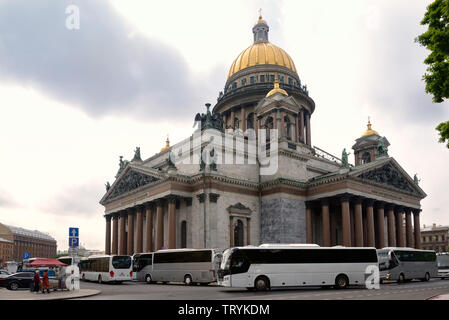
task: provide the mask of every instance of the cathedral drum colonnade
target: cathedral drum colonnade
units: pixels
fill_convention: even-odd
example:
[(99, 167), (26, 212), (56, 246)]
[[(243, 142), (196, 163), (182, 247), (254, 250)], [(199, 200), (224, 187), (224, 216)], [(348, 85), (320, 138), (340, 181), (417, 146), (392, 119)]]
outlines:
[[(377, 247), (396, 246), (421, 248), (420, 228), (421, 200), (427, 196), (420, 186), (417, 177), (412, 178), (388, 152), (389, 141), (372, 128), (370, 119), (365, 132), (353, 144), (354, 165), (349, 163), (346, 149), (337, 157), (312, 144), (312, 116), (315, 110), (315, 104), (292, 59), (284, 50), (273, 44), (268, 40), (269, 28), (267, 22), (260, 16), (252, 28), (254, 42), (239, 54), (231, 65), (224, 87), (212, 109), (206, 103), (206, 113), (198, 113), (194, 119), (198, 125), (192, 135), (171, 147), (167, 137), (166, 146), (158, 153), (143, 160), (138, 146), (131, 161), (125, 160), (120, 156), (119, 169), (112, 184), (106, 183), (106, 192), (100, 201), (105, 209), (105, 250), (107, 254), (133, 254), (139, 252), (150, 252), (164, 248), (227, 248), (231, 246), (257, 245), (263, 243), (314, 243), (324, 246), (344, 245)], [(276, 167), (274, 171), (265, 173), (260, 154), (274, 156)], [(249, 153), (249, 143), (255, 139), (262, 145), (257, 156)], [(211, 130), (217, 139), (194, 140)], [(277, 147), (273, 147), (269, 135), (272, 130), (278, 134)], [(199, 154), (209, 154), (211, 161), (203, 161)], [(267, 132), (266, 141), (261, 137)]]

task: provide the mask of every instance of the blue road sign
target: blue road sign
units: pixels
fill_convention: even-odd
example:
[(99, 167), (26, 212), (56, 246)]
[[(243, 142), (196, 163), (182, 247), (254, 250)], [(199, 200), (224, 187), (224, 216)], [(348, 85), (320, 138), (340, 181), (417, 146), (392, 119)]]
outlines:
[(70, 227), (69, 230), (69, 237), (79, 237), (79, 228)]
[(22, 255), (22, 258), (25, 259), (29, 259), (30, 258), (30, 254), (28, 252), (24, 252)]
[(75, 237), (70, 237), (69, 240), (69, 247), (78, 247), (79, 245), (79, 238)]

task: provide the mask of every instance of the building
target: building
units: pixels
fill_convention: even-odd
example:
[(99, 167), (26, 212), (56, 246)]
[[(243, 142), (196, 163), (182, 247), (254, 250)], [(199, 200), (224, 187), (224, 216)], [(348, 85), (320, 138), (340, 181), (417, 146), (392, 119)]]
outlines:
[(421, 234), (422, 244), (423, 249), (431, 250), (435, 250), (437, 252), (449, 252), (449, 226), (438, 226), (435, 224), (431, 226), (426, 228), (425, 224), (421, 230)]
[(369, 120), (367, 129), (354, 143), (355, 166), (349, 164), (347, 151), (343, 150), (341, 159), (317, 147), (312, 144), (312, 116), (316, 106), (307, 89), (302, 83), (292, 58), (282, 49), (269, 42), (269, 26), (260, 16), (253, 28), (254, 43), (239, 54), (232, 64), (224, 88), (211, 112), (207, 103), (207, 112), (194, 116), (199, 128), (191, 136), (173, 146), (167, 145), (157, 154), (145, 160), (141, 159), (140, 148), (136, 148), (133, 160), (127, 161), (120, 157), (119, 169), (112, 185), (106, 184), (106, 193), (99, 202), (105, 207), (106, 232), (105, 253), (128, 254), (165, 248), (190, 247), (194, 248), (215, 247), (219, 248), (262, 243), (316, 243), (323, 246), (409, 246), (420, 247), (420, 202), (426, 195), (419, 186), (417, 179), (412, 179), (394, 158), (388, 155), (389, 141), (373, 129)]
[(11, 261), (13, 257), (13, 241), (5, 239), (0, 237), (0, 269), (2, 265), (3, 264), (7, 262), (7, 261)]
[(12, 253), (10, 260), (18, 261), (22, 261), (23, 253), (29, 253), (30, 257), (52, 258), (56, 256), (56, 249), (57, 245), (56, 240), (47, 234), (36, 230), (29, 230), (18, 227), (4, 225), (0, 223), (0, 238), (2, 238), (12, 242), (13, 246)]

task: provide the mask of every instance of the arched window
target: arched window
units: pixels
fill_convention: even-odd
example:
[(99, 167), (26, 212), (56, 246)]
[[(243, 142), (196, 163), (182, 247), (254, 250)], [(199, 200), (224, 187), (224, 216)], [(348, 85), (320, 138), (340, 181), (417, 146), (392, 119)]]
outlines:
[(239, 129), (239, 119), (238, 118), (234, 118), (234, 128), (235, 130)]
[(268, 117), (265, 122), (264, 126), (266, 130), (266, 139), (269, 140), (270, 136), (270, 129), (272, 129), (274, 128), (274, 124), (273, 117)]
[(284, 119), (284, 130), (285, 130), (283, 134), (287, 139), (291, 140), (291, 136), (292, 124), (289, 117), (287, 116), (285, 116)]
[(247, 129), (254, 129), (254, 113), (250, 113), (247, 117)]
[(371, 156), (369, 152), (364, 152), (362, 156), (362, 164), (368, 163), (371, 162)]
[(187, 223), (184, 219), (181, 224), (181, 248), (186, 248), (187, 246)]
[(234, 246), (243, 246), (244, 244), (243, 240), (244, 238), (244, 229), (243, 222), (239, 219), (238, 219), (234, 227)]

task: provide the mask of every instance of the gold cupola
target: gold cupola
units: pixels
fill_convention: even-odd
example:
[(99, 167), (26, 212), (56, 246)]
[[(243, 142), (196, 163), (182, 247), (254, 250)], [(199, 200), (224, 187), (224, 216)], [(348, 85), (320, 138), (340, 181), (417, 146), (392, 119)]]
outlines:
[(254, 43), (239, 54), (232, 64), (228, 74), (228, 80), (236, 73), (247, 68), (259, 65), (273, 65), (285, 67), (296, 73), (297, 71), (294, 63), (290, 56), (282, 49), (270, 43), (268, 39), (269, 26), (260, 14), (259, 18), (253, 28), (254, 39)]
[(285, 90), (280, 88), (279, 86), (279, 82), (277, 78), (275, 79), (274, 88), (272, 90), (267, 93), (266, 97), (269, 97), (277, 93), (280, 93), (284, 95), (284, 96), (288, 96), (288, 94)]
[(167, 134), (166, 145), (166, 146), (161, 149), (161, 152), (168, 150), (170, 147), (170, 143), (168, 135)]
[(367, 130), (361, 137), (364, 137), (372, 135), (378, 135), (379, 137), (379, 133), (376, 131), (372, 129), (372, 126), (370, 122), (370, 119), (368, 119)]

